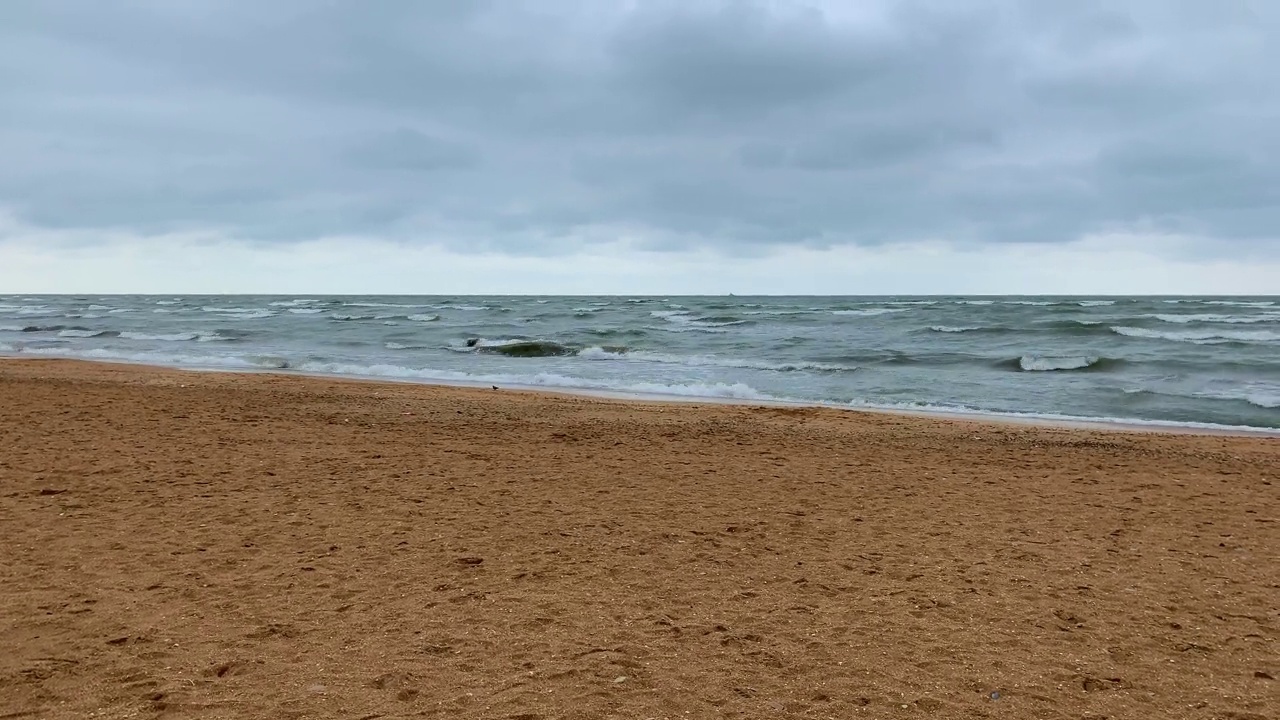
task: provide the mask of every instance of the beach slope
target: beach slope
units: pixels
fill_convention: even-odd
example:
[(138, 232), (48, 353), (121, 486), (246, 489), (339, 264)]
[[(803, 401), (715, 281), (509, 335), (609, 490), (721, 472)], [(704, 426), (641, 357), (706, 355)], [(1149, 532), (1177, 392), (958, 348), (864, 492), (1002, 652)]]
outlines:
[(530, 393), (344, 381), (279, 375), (202, 373), (66, 361), (4, 361), (0, 371), (0, 717), (593, 718), (1103, 717), (1276, 719), (1280, 664), (1280, 440), (1043, 428), (813, 409), (629, 402)]

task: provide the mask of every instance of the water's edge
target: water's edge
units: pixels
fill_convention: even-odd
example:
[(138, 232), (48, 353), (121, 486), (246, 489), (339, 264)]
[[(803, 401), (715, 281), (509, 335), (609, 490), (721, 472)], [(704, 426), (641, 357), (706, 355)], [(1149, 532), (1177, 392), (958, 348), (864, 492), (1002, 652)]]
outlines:
[[(981, 424), (1025, 426), (1050, 429), (1084, 430), (1105, 432), (1260, 438), (1280, 438), (1280, 430), (1269, 428), (1122, 418), (1099, 418), (1026, 413), (972, 412), (949, 409), (912, 409), (784, 400), (768, 400), (612, 391), (589, 388), (555, 387), (513, 384), (501, 386), (501, 390), (549, 396), (572, 396), (617, 402), (662, 403), (689, 405), (705, 404), (738, 407), (816, 408), (851, 412)], [(493, 387), (490, 383), (325, 373), (285, 369), (206, 367), (77, 358), (33, 358), (0, 353), (0, 360), (21, 363), (82, 363), (232, 375), (262, 375), (321, 379), (375, 385), (407, 385), (451, 388), (482, 389)]]

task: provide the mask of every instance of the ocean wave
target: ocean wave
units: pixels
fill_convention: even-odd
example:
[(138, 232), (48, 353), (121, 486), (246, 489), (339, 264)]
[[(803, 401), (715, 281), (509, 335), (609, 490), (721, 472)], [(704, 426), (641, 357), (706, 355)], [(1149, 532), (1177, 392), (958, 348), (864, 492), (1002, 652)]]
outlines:
[(978, 326), (951, 326), (935, 325), (928, 328), (930, 331), (944, 333), (959, 333), (979, 331), (989, 328)]
[(550, 341), (519, 341), (499, 344), (478, 344), (474, 346), (477, 353), (498, 354), (508, 357), (523, 358), (555, 357), (577, 355), (578, 349)]
[(1236, 342), (1243, 343), (1269, 343), (1280, 341), (1280, 332), (1260, 330), (1256, 331), (1236, 331), (1211, 329), (1179, 331), (1164, 331), (1133, 327), (1119, 326), (1111, 326), (1111, 332), (1124, 336), (1147, 339), (1154, 339), (1197, 344), (1220, 344)]
[(619, 382), (581, 378), (551, 373), (519, 374), (475, 374), (458, 371), (412, 368), (389, 364), (360, 364), (305, 361), (290, 368), (312, 373), (483, 385), (494, 384), (533, 388), (553, 388), (569, 390), (590, 390), (641, 396), (772, 401), (781, 400), (742, 383), (695, 383)]
[(1094, 356), (1054, 356), (1024, 355), (1016, 360), (1018, 370), (1027, 372), (1077, 371), (1081, 370), (1100, 369), (1106, 364), (1113, 364), (1119, 361), (1110, 361), (1106, 358)]
[(1030, 306), (1051, 306), (1059, 304), (1051, 301), (1039, 301), (1017, 300), (1011, 301), (1004, 301), (1000, 304)]
[(216, 355), (172, 354), (149, 352), (134, 352), (101, 348), (88, 349), (72, 347), (49, 347), (35, 348), (27, 346), (17, 348), (18, 354), (48, 357), (60, 357), (181, 367), (243, 369), (289, 369), (293, 366), (286, 357), (272, 355)]
[(1080, 307), (1093, 307), (1110, 306), (1115, 304), (1115, 300), (1084, 300), (1077, 303)]
[[(452, 304), (444, 304), (440, 305), (420, 306), (423, 307), (428, 307), (432, 309), (445, 310), (454, 310), (470, 312), (474, 312), (485, 311), (495, 309), (490, 306), (462, 305)], [(505, 308), (498, 308), (501, 310), (505, 310)]]
[(722, 327), (712, 327), (689, 325), (669, 325), (667, 326), (650, 326), (646, 329), (672, 333), (693, 333), (722, 334), (731, 333), (729, 329)]
[(417, 322), (432, 322), (440, 320), (440, 316), (437, 314), (410, 314), (406, 319)]
[(956, 300), (955, 304), (971, 305), (976, 306), (986, 306), (994, 304), (994, 301), (990, 300)]
[(586, 328), (581, 331), (588, 335), (605, 338), (625, 336), (636, 337), (642, 337), (648, 335), (642, 328)]
[(663, 311), (652, 311), (650, 315), (679, 327), (703, 329), (717, 329), (746, 324), (748, 321), (732, 316), (713, 316), (703, 317), (695, 316), (686, 310), (665, 310)]
[(851, 372), (857, 370), (856, 366), (817, 362), (775, 363), (739, 358), (705, 355), (680, 355), (622, 348), (613, 348), (596, 346), (582, 349), (577, 354), (581, 359), (601, 361), (618, 361), (680, 365), (695, 367), (716, 367), (749, 369), (780, 372), (809, 371), (824, 372)]
[(74, 338), (88, 338), (110, 336), (114, 336), (118, 334), (108, 330), (97, 330), (78, 328), (63, 329), (57, 333), (59, 337)]
[(268, 303), (269, 306), (286, 308), (303, 306), (313, 304), (320, 301), (313, 299), (291, 299), (287, 300), (275, 301)]
[(451, 345), (448, 349), (458, 352), (469, 352), (500, 355), (517, 358), (531, 358), (569, 356), (577, 354), (578, 348), (551, 341), (522, 338), (489, 339), (485, 338), (470, 338), (460, 345)]
[(412, 309), (431, 308), (437, 306), (426, 304), (398, 303), (372, 302), (343, 302), (340, 306), (347, 307), (378, 308)]
[(203, 342), (233, 342), (236, 338), (223, 335), (213, 332), (203, 332), (199, 331), (193, 332), (167, 333), (147, 333), (126, 331), (118, 333), (118, 337), (129, 340), (169, 342), (188, 342), (192, 341)]
[(180, 304), (182, 302), (179, 300), (159, 300), (154, 303), (157, 305), (167, 306)]
[(241, 308), (233, 307), (229, 308), (219, 307), (209, 307), (207, 306), (200, 309), (204, 312), (222, 314), (232, 319), (243, 320), (261, 319), (271, 317), (277, 314), (275, 311), (261, 308)]
[(349, 314), (335, 313), (328, 316), (332, 320), (345, 322), (350, 321), (375, 320), (377, 316), (371, 315), (361, 315)]
[(1228, 391), (1206, 392), (1197, 394), (1201, 397), (1209, 397), (1214, 399), (1235, 400), (1242, 400), (1252, 405), (1263, 408), (1270, 409), (1280, 408), (1280, 386), (1270, 386), (1264, 387), (1252, 386), (1242, 388), (1234, 392)]
[(1124, 390), (1125, 394), (1135, 396), (1148, 395), (1234, 402), (1243, 402), (1266, 409), (1280, 408), (1280, 385), (1263, 383), (1246, 383), (1240, 386), (1203, 389), (1191, 391), (1146, 387), (1129, 388)]
[(0, 331), (11, 332), (32, 333), (55, 332), (59, 332), (67, 330), (88, 330), (88, 328), (56, 324), (54, 325), (10, 325), (0, 326)]
[(1275, 306), (1276, 301), (1235, 301), (1213, 300), (1208, 300), (1203, 303), (1210, 305), (1228, 306), (1249, 307), (1262, 308)]
[(295, 307), (289, 307), (286, 312), (298, 315), (313, 315), (325, 312), (323, 308)]
[(831, 311), (831, 315), (844, 316), (867, 317), (878, 316), (888, 314), (906, 312), (908, 308), (867, 308), (865, 309), (849, 309), (835, 310)]
[(1151, 419), (1109, 416), (1092, 416), (985, 409), (961, 404), (944, 404), (925, 401), (889, 402), (873, 400), (855, 399), (845, 405), (850, 408), (859, 409), (882, 410), (920, 414), (1001, 419), (1024, 421), (1147, 428), (1189, 429), (1270, 435), (1277, 433), (1277, 428), (1195, 421)]
[(1249, 324), (1267, 322), (1280, 322), (1280, 315), (1267, 313), (1262, 315), (1240, 316), (1213, 314), (1149, 314), (1142, 317), (1153, 318), (1165, 322), (1182, 324), (1197, 323)]

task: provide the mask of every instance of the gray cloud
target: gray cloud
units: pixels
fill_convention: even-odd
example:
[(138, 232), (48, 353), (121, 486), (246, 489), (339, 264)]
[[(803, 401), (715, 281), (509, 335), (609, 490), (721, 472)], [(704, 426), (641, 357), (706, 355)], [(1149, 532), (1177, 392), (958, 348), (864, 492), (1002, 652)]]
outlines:
[(586, 2), (318, 2), (16, 0), (0, 8), (0, 203), (39, 226), (155, 231), (201, 227), (263, 242), (343, 234), (450, 241), (463, 248), (534, 254), (557, 253), (625, 231), (656, 248), (709, 246), (745, 254), (766, 245), (874, 244), (937, 238), (973, 242), (1057, 242), (1095, 231), (1134, 227), (1215, 237), (1222, 252), (1275, 248), (1280, 223), (1279, 16), (1270, 5), (1160, 1), (1045, 3), (1015, 0), (836, 2)]

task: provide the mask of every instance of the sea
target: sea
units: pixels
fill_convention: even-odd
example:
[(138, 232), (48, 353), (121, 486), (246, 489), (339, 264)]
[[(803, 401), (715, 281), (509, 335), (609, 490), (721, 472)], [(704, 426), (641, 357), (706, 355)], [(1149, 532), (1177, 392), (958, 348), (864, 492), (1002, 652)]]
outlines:
[(1052, 421), (1079, 420), (1159, 426), (1264, 431), (1280, 429), (1280, 297), (799, 297), (221, 296), (0, 296), (0, 356), (61, 357), (202, 369), (256, 370), (435, 383), (565, 390), (654, 398), (800, 403), (826, 406), (1002, 416)]

